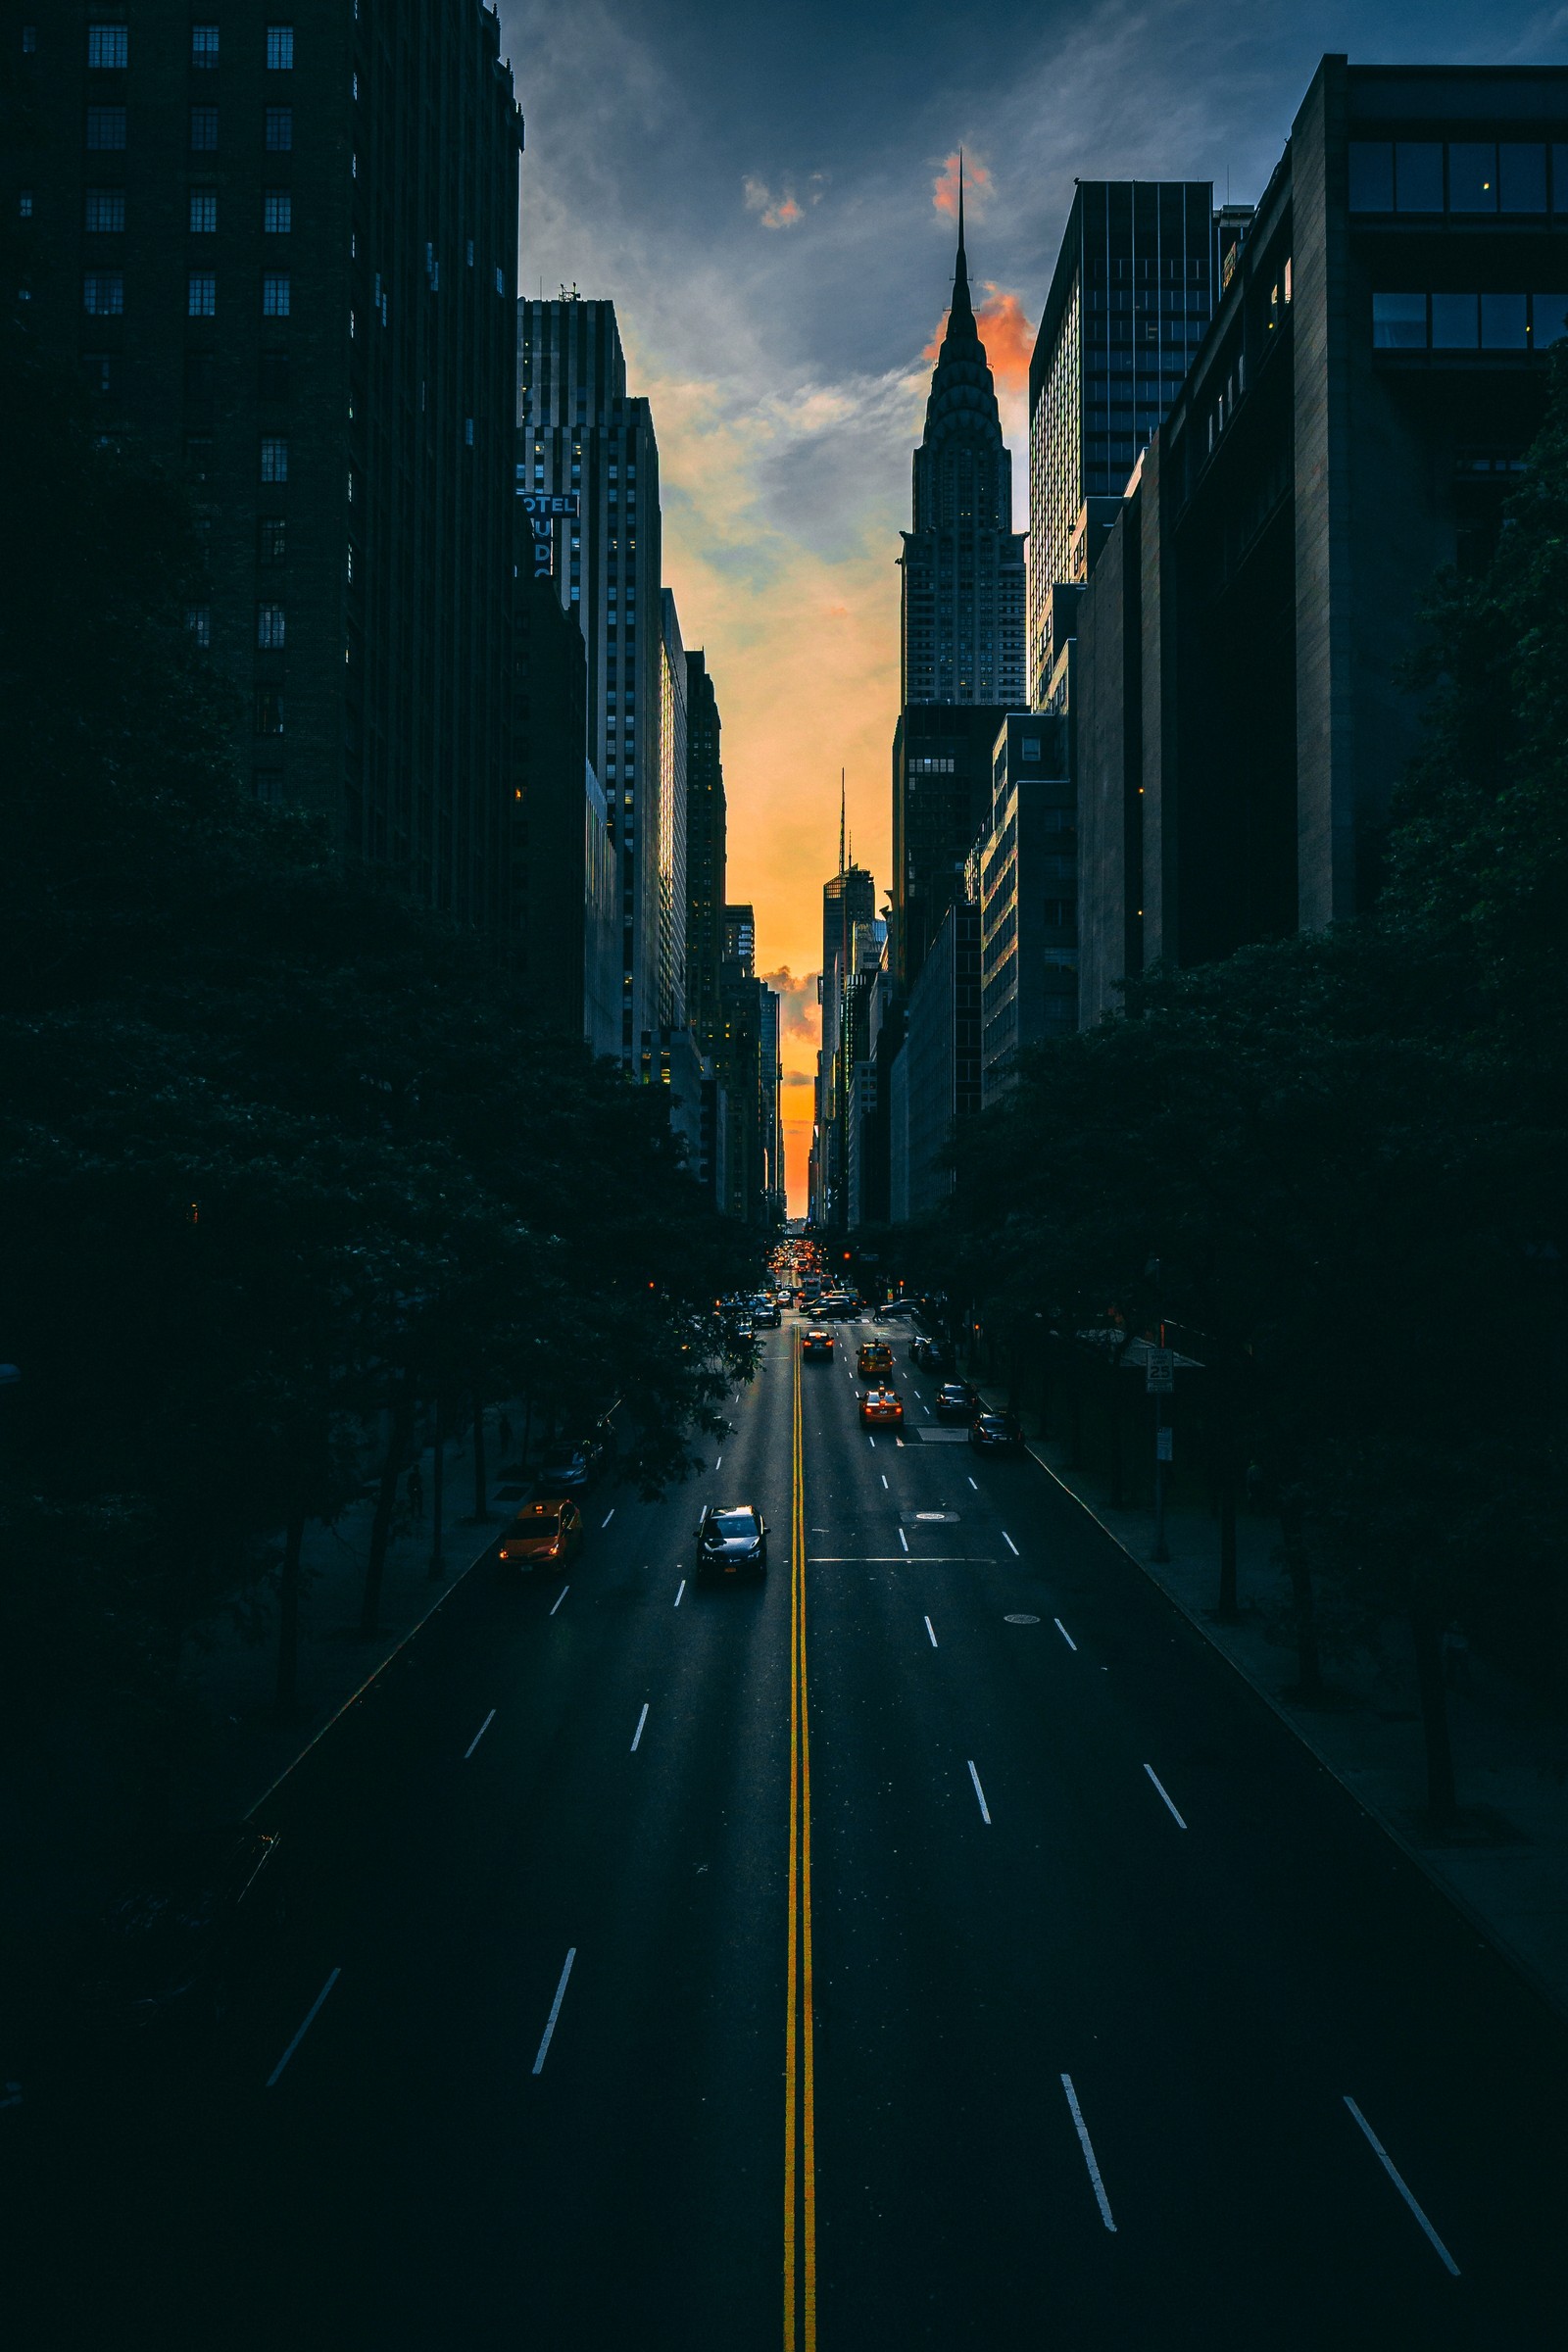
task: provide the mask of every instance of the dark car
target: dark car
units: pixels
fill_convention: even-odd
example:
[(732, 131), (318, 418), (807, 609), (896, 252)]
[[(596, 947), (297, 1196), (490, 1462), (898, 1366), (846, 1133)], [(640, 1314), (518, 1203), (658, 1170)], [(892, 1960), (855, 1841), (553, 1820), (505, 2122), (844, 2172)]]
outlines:
[(577, 1444), (553, 1452), (540, 1472), (538, 1483), (540, 1490), (547, 1494), (569, 1494), (583, 1492), (591, 1484), (596, 1465), (588, 1446)]
[(83, 1986), (88, 2011), (102, 2033), (122, 2045), (173, 2035), (194, 2040), (216, 2028), (236, 1986), (259, 1962), (283, 1914), (278, 1833), (245, 1824), (194, 1834), (172, 1844), (128, 1882), (104, 1915), (84, 1956)]
[(781, 1324), (781, 1316), (779, 1304), (772, 1300), (763, 1300), (759, 1302), (755, 1310), (755, 1322), (758, 1328), (778, 1328)]
[(747, 1573), (762, 1577), (766, 1572), (766, 1528), (759, 1510), (753, 1505), (708, 1506), (704, 1509), (696, 1534), (696, 1573), (699, 1580), (720, 1575), (731, 1576)]
[(939, 1342), (925, 1335), (918, 1335), (914, 1341), (910, 1350), (912, 1359), (927, 1371), (934, 1373), (944, 1371), (947, 1367), (947, 1356)]
[(1022, 1428), (1016, 1416), (1009, 1412), (981, 1411), (974, 1416), (969, 1430), (969, 1443), (978, 1450), (995, 1450), (1016, 1452), (1022, 1449), (1024, 1442)]
[(979, 1400), (974, 1391), (966, 1382), (950, 1381), (943, 1384), (937, 1395), (935, 1406), (937, 1417), (942, 1420), (966, 1422), (972, 1420), (978, 1408)]
[(832, 1333), (826, 1329), (811, 1327), (805, 1335), (802, 1350), (803, 1356), (808, 1360), (831, 1360), (834, 1352), (834, 1342)]

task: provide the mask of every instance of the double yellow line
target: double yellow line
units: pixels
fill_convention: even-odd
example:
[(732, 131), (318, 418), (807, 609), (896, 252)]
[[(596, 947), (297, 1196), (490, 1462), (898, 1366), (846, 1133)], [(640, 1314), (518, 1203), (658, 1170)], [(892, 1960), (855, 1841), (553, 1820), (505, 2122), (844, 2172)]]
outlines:
[(788, 1930), (788, 2006), (786, 2040), (784, 2262), (784, 2352), (816, 2352), (816, 2278), (809, 1739), (806, 1625), (806, 1531), (804, 1498), (801, 1356), (798, 1335), (793, 1378), (791, 1758)]

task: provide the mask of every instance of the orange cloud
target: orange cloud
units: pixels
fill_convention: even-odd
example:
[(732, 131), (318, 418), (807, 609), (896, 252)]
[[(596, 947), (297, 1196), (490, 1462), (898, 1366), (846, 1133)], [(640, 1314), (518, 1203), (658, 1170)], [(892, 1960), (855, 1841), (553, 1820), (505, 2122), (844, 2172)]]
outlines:
[[(1027, 387), (1029, 363), (1035, 334), (1017, 295), (986, 281), (986, 297), (976, 313), (977, 323), (999, 390), (1003, 394), (1024, 392)], [(921, 356), (934, 364), (947, 328), (949, 314), (946, 310)]]
[[(749, 174), (743, 182), (746, 210), (759, 213), (762, 227), (774, 230), (791, 227), (806, 216), (789, 186), (776, 199), (764, 183)], [(818, 194), (811, 197), (813, 203), (819, 200)]]
[[(938, 211), (954, 219), (957, 216), (960, 163), (958, 151), (955, 150), (946, 160), (941, 172), (933, 183), (933, 204)], [(983, 218), (986, 199), (992, 189), (992, 176), (988, 169), (971, 156), (964, 156), (962, 164), (962, 180), (967, 212), (971, 210), (976, 218)]]

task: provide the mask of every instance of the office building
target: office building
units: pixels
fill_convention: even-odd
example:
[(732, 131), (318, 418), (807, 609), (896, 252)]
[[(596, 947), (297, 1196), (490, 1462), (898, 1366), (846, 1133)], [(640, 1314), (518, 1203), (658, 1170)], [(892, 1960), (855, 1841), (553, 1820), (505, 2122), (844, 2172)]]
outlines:
[(951, 1152), (956, 1126), (981, 1107), (981, 991), (979, 907), (961, 897), (948, 908), (906, 1004), (905, 1036), (889, 1085), (890, 1212), (915, 1220), (939, 1208), (952, 1192)]
[(26, 323), (39, 346), (80, 373), (102, 432), (158, 461), (188, 483), (204, 531), (210, 567), (189, 626), (236, 693), (240, 761), (260, 798), (317, 811), (343, 855), (384, 868), (412, 898), (487, 927), (509, 919), (512, 534), (509, 502), (519, 121), (494, 13), (472, 0), (428, 10), (404, 0), (363, 10), (300, 0), (288, 24), (245, 0), (223, 9), (9, 7), (0, 181)]
[(618, 875), (621, 928), (621, 1055), (628, 1067), (650, 1076), (655, 1040), (670, 1003), (670, 923), (661, 861), (672, 872), (673, 834), (662, 801), (669, 774), (661, 744), (666, 674), (657, 441), (647, 401), (628, 395), (624, 358), (612, 303), (562, 297), (516, 304), (516, 489), (560, 495), (578, 509), (556, 525), (555, 571), (561, 602), (579, 618), (588, 660), (589, 758), (604, 788)]
[(816, 1083), (815, 1131), (809, 1213), (813, 1222), (825, 1225), (842, 1223), (844, 1210), (843, 1125), (844, 1113), (844, 1066), (840, 1048), (846, 987), (853, 969), (857, 928), (870, 924), (875, 916), (875, 881), (869, 870), (846, 863), (846, 832), (841, 811), (840, 869), (824, 886), (822, 963), (817, 987), (821, 1013), (821, 1041)]
[(1052, 599), (1055, 584), (1086, 580), (1098, 541), (1109, 526), (1135, 461), (1175, 397), (1211, 316), (1216, 230), (1210, 182), (1081, 181), (1074, 196), (1030, 365), (1030, 519), (1028, 685), (1013, 707), (1049, 708), (1057, 654)]
[(1077, 1027), (1077, 870), (1074, 791), (1068, 764), (1066, 719), (1060, 715), (1010, 715), (999, 734), (994, 753), (994, 801), (990, 822), (976, 847), (972, 868), (980, 921), (982, 1020), (981, 1107), (986, 1107), (1013, 1083), (1019, 1050), (1071, 1032)]
[(657, 825), (658, 953), (655, 997), (656, 1020), (663, 1027), (685, 1026), (687, 796), (687, 664), (674, 599), (668, 588), (661, 590), (661, 650), (658, 792), (654, 813)]
[(620, 937), (615, 870), (605, 798), (586, 752), (586, 659), (576, 620), (562, 610), (550, 578), (533, 578), (519, 565), (515, 612), (513, 726), (513, 797), (510, 817), (511, 928), (515, 954), (539, 1026), (585, 1039), (597, 1055), (620, 1055)]
[(902, 703), (1023, 706), (1026, 699), (1024, 540), (1012, 530), (1011, 461), (1002, 433), (993, 378), (973, 312), (968, 284), (960, 194), (954, 298), (930, 386), (923, 435), (912, 462), (912, 529), (902, 536)]
[(1376, 898), (1392, 794), (1419, 737), (1421, 700), (1407, 680), (1424, 600), (1440, 567), (1484, 558), (1544, 412), (1550, 347), (1568, 312), (1568, 69), (1363, 67), (1323, 59), (1222, 290), (1209, 331), (1091, 577), (1079, 627), (1081, 898), (1084, 1017), (1113, 1006), (1119, 978), (1158, 960), (1186, 966), (1349, 916)]
[(686, 1014), (703, 1054), (710, 1059), (714, 1054), (719, 1014), (718, 994), (722, 958), (726, 858), (726, 807), (721, 749), (721, 722), (713, 683), (701, 651), (686, 654)]
[(964, 862), (991, 809), (993, 749), (1006, 710), (990, 705), (911, 704), (904, 710), (896, 729), (893, 751), (893, 829), (892, 944), (894, 982), (906, 996), (916, 983), (931, 944), (950, 907), (961, 893)]
[(716, 1063), (722, 1123), (720, 1211), (741, 1222), (765, 1226), (778, 1222), (783, 1186), (782, 1132), (779, 1112), (780, 1065), (780, 1002), (777, 994), (758, 979), (755, 967), (755, 914), (751, 905), (729, 905), (723, 910), (719, 1037)]

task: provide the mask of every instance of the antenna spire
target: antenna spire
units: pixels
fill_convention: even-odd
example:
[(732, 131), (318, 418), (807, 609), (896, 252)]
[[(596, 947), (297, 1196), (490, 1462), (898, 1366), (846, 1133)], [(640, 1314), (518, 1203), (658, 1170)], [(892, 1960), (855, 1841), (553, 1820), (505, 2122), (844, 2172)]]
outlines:
[(839, 872), (841, 876), (846, 870), (846, 810), (847, 807), (846, 790), (846, 770), (841, 766), (841, 816), (839, 865)]
[(963, 152), (960, 146), (958, 160), (958, 183), (957, 241), (959, 254), (963, 255), (964, 245), (963, 196)]

